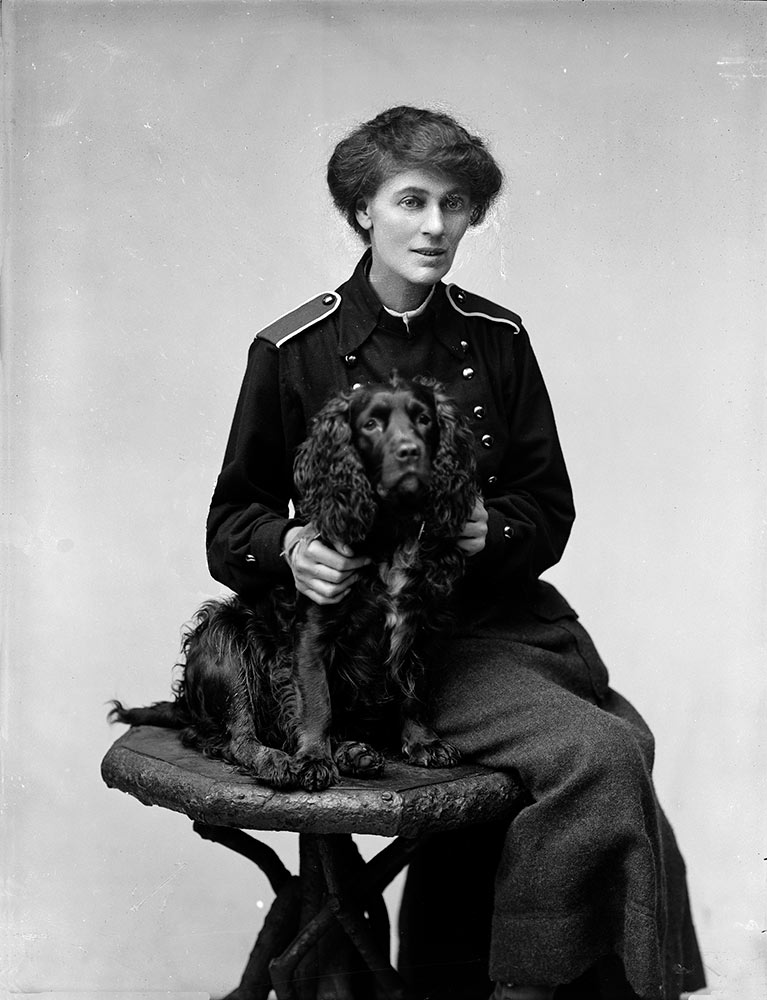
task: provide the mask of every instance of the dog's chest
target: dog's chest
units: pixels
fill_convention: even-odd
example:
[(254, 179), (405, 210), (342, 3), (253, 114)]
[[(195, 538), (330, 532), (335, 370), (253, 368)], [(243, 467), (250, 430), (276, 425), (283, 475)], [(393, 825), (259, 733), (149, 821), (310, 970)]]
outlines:
[(403, 596), (412, 583), (415, 569), (418, 563), (419, 547), (417, 538), (397, 547), (390, 559), (379, 562), (378, 567), (378, 574), (384, 588), (384, 595), (390, 600), (395, 601)]
[(397, 548), (391, 560), (379, 563), (378, 570), (380, 580), (383, 586), (381, 601), (385, 617), (385, 639), (388, 643), (392, 653), (396, 654), (412, 624), (412, 605), (411, 594), (414, 583), (415, 570), (418, 562), (418, 541), (413, 541)]

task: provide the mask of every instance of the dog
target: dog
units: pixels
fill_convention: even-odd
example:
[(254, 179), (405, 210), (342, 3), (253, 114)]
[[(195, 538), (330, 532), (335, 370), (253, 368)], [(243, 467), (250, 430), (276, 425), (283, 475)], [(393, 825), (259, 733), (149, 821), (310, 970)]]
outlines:
[(338, 604), (319, 605), (289, 587), (276, 587), (267, 597), (248, 605), (236, 597), (204, 603), (183, 639), (183, 676), (174, 687), (175, 701), (130, 710), (115, 700), (109, 720), (181, 728), (183, 743), (230, 762), (260, 781), (277, 788), (324, 789), (338, 781), (339, 775), (378, 776), (384, 768), (383, 749), (398, 731), (400, 751), (407, 762), (422, 767), (450, 767), (459, 762), (459, 751), (436, 735), (426, 723), (429, 674), (438, 664), (439, 639), (451, 621), (450, 599), (466, 565), (457, 540), (478, 499), (473, 435), (457, 407), (438, 383), (428, 379), (403, 380), (394, 373), (389, 383), (363, 386), (335, 396), (318, 412), (293, 464), (298, 516), (328, 546), (346, 545), (371, 560)]

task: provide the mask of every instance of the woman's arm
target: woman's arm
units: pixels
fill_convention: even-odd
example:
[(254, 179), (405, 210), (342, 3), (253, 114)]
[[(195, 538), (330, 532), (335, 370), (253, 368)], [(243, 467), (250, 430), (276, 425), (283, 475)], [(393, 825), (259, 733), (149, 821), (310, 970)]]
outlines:
[(285, 428), (286, 402), (282, 400), (278, 351), (270, 343), (256, 339), (250, 348), (247, 367), (235, 411), (221, 472), (217, 480), (208, 515), (206, 540), (209, 570), (214, 578), (239, 594), (290, 581), (291, 573), (286, 561), (280, 558), (284, 533), (289, 524), (288, 509), (291, 487), (291, 476)]
[(336, 551), (314, 538), (312, 528), (288, 516), (292, 485), (292, 457), (306, 422), (295, 397), (281, 385), (278, 348), (258, 338), (252, 345), (226, 449), (223, 466), (214, 491), (207, 522), (207, 555), (211, 576), (245, 598), (263, 592), (273, 585), (294, 582), (298, 590), (319, 604), (338, 602), (356, 578), (356, 571), (369, 560), (353, 557), (350, 550)]
[(502, 587), (524, 588), (536, 580), (542, 572), (559, 561), (564, 550), (575, 515), (570, 483), (560, 445), (550, 400), (526, 331), (522, 329), (510, 338), (511, 362), (503, 366), (503, 390), (509, 434), (508, 443), (492, 473), (497, 480), (485, 487), (484, 505), (488, 518), (484, 525), (482, 512), (466, 527), (464, 550), (470, 544), (478, 548), (477, 537), (484, 534), (484, 544), (468, 560), (467, 577), (483, 589)]

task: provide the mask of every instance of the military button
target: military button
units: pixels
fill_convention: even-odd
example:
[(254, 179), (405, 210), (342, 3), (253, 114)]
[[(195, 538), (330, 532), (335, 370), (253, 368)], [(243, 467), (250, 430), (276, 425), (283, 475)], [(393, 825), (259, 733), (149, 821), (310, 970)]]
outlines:
[(466, 340), (462, 340), (461, 339), (460, 344), (461, 349), (464, 354), (468, 352), (469, 348), (469, 344)]
[(348, 354), (344, 357), (344, 361), (347, 366), (350, 367), (354, 366), (357, 362), (357, 356), (354, 354)]
[(510, 539), (514, 537), (514, 528), (509, 525), (505, 525), (503, 529), (503, 534), (506, 539)]
[(351, 387), (352, 390), (355, 391), (361, 388), (363, 384), (359, 382), (355, 382)]
[(465, 293), (462, 289), (457, 289), (456, 292), (456, 297), (459, 302), (463, 302), (465, 298)]
[(491, 448), (494, 443), (494, 438), (491, 434), (486, 434), (482, 436), (481, 441), (482, 445), (486, 448)]
[(333, 294), (328, 294), (323, 297), (322, 302), (323, 305), (328, 305), (332, 304), (335, 300)]
[(487, 478), (487, 481), (488, 485), (494, 485), (498, 482), (498, 478), (496, 475), (492, 475)]
[(248, 563), (256, 563), (256, 558), (255, 556), (251, 554), (247, 554), (245, 557), (245, 561)]
[(478, 405), (473, 408), (473, 414), (477, 420), (483, 420), (485, 417), (485, 409), (483, 405)]
[(463, 369), (462, 373), (463, 379), (470, 380), (474, 377), (475, 371), (472, 367), (467, 367)]

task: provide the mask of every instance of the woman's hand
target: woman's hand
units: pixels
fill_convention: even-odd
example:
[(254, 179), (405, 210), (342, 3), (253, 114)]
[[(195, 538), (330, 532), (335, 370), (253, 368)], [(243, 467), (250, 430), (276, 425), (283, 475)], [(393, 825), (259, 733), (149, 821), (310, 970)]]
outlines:
[(365, 557), (355, 557), (348, 546), (341, 546), (338, 550), (328, 547), (320, 541), (313, 525), (291, 528), (285, 533), (283, 551), (294, 578), (297, 590), (319, 605), (339, 603), (357, 579), (359, 569), (371, 561)]
[(481, 499), (477, 499), (469, 519), (464, 525), (458, 540), (458, 547), (469, 557), (477, 554), (484, 548), (488, 529), (488, 513)]

